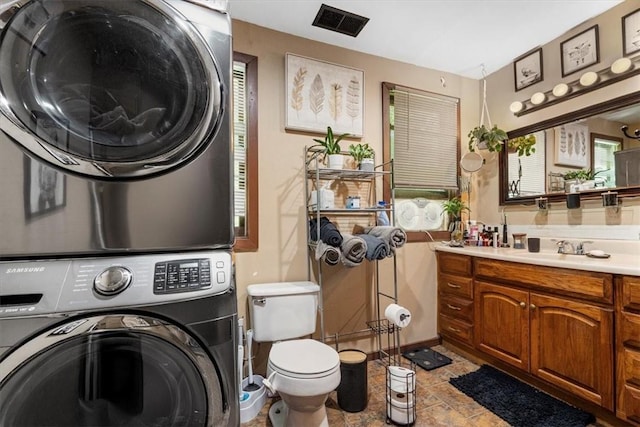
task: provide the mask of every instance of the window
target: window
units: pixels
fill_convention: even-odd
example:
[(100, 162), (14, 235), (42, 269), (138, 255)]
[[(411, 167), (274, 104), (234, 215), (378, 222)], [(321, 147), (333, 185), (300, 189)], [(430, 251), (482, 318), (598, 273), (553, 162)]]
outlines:
[(598, 187), (602, 186), (610, 188), (616, 187), (615, 157), (614, 153), (622, 149), (622, 138), (591, 133), (592, 161), (592, 170), (597, 173), (595, 180)]
[[(447, 199), (458, 192), (459, 160), (460, 156), (459, 99), (383, 82), (383, 162), (393, 159), (394, 169), (394, 182), (396, 205), (401, 206), (404, 201), (413, 199), (419, 208), (426, 208), (420, 215), (433, 216), (431, 200), (437, 203)], [(434, 238), (440, 238), (438, 231), (444, 230), (444, 223), (433, 217), (425, 222), (412, 221), (426, 226), (417, 225), (419, 230), (429, 230)], [(410, 241), (426, 240), (426, 233), (407, 229)], [(385, 201), (390, 199), (390, 194), (384, 194)], [(399, 211), (395, 209), (397, 216)]]
[(240, 53), (234, 52), (233, 57), (233, 125), (234, 163), (234, 226), (236, 238), (235, 250), (240, 251), (254, 251), (258, 249), (258, 116), (257, 81), (258, 66), (256, 57)]

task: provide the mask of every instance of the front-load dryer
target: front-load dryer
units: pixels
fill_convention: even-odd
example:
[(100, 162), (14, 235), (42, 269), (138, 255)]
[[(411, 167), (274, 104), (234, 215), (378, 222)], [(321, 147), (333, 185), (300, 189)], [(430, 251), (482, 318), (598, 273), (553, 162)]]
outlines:
[(27, 257), (155, 252), (211, 248), (230, 248), (233, 243), (233, 177), (230, 111), (231, 75), (231, 22), (227, 13), (212, 7), (215, 2), (176, 0), (11, 0), (0, 7), (0, 183), (0, 259), (18, 259)]
[(199, 251), (183, 253), (27, 261), (0, 261), (0, 426), (56, 427), (61, 426), (157, 426), (188, 427), (239, 426), (238, 380), (236, 371), (237, 313), (231, 259), (229, 251)]

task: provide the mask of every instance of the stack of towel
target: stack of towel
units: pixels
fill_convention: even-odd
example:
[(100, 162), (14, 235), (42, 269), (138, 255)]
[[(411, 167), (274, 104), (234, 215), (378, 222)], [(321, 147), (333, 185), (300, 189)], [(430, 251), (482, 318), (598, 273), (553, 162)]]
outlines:
[(309, 221), (309, 227), (311, 240), (317, 242), (315, 257), (317, 261), (321, 259), (329, 265), (336, 265), (340, 260), (346, 267), (353, 267), (359, 265), (364, 259), (373, 260), (381, 260), (394, 254), (396, 249), (403, 246), (406, 242), (407, 237), (405, 232), (401, 228), (390, 226), (378, 226), (367, 228), (364, 234), (341, 234), (335, 225), (327, 217), (321, 217), (319, 222), (314, 218)]

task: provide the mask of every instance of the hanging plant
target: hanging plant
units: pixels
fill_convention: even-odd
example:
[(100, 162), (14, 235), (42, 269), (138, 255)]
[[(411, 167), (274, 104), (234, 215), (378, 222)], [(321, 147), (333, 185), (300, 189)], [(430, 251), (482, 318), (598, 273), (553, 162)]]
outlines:
[(508, 141), (508, 148), (517, 152), (518, 156), (529, 156), (536, 151), (534, 146), (536, 143), (536, 139), (535, 135), (531, 134), (530, 135), (513, 138)]
[(468, 146), (470, 152), (474, 152), (476, 148), (480, 149), (486, 147), (491, 152), (495, 151), (497, 152), (501, 151), (504, 143), (508, 138), (507, 134), (504, 130), (500, 129), (495, 124), (490, 130), (483, 124), (471, 130), (468, 134), (469, 139)]

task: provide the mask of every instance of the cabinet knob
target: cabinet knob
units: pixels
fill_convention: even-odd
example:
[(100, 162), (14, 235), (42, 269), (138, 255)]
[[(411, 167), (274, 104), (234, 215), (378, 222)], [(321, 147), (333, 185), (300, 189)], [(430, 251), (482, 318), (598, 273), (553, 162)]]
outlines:
[(526, 303), (524, 302), (520, 302), (519, 304), (523, 309), (526, 308)]
[(530, 304), (530, 306), (531, 310), (535, 310), (536, 309), (536, 305), (534, 304)]

